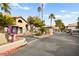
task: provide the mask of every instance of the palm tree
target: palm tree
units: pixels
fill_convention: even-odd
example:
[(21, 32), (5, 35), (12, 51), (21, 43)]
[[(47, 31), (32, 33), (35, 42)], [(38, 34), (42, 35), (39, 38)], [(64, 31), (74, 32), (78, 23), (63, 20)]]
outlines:
[(50, 22), (50, 26), (52, 26), (52, 19), (55, 19), (55, 16), (52, 12), (49, 16)]
[(38, 12), (40, 13), (41, 11), (41, 18), (43, 21), (43, 2), (39, 8), (38, 6)]
[(43, 19), (43, 6), (44, 6), (42, 2), (41, 6), (42, 12), (41, 10), (42, 14), (42, 21)]
[(9, 10), (11, 9), (9, 5), (9, 3), (2, 3), (0, 4), (1, 10), (3, 10), (5, 14), (10, 14), (10, 11)]
[(38, 7), (39, 16), (40, 18), (41, 7)]

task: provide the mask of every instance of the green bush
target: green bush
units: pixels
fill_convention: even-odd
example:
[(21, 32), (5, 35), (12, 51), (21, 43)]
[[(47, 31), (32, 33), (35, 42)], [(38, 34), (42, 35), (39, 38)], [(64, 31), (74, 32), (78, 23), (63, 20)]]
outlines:
[(49, 32), (49, 29), (44, 27), (41, 27), (40, 30), (42, 34), (45, 32), (45, 34)]

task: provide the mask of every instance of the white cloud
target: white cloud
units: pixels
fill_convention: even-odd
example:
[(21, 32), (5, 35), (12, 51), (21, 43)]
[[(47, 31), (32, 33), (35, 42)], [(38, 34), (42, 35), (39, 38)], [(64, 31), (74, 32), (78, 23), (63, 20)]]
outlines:
[(70, 12), (73, 14), (78, 14), (79, 12)]
[(66, 17), (68, 18), (72, 16), (73, 15), (67, 14), (63, 16)]
[(17, 3), (11, 3), (11, 5), (15, 7), (19, 7), (20, 5)]
[(11, 3), (11, 6), (15, 8), (21, 8), (19, 9), (29, 10), (30, 8), (25, 6), (25, 7), (22, 6), (17, 3)]
[(60, 12), (64, 12), (63, 13), (68, 11), (64, 10), (60, 10)]
[(50, 15), (45, 15), (43, 16), (48, 17)]
[(71, 18), (76, 15), (72, 14), (64, 14), (66, 15), (62, 15), (66, 18)]
[(62, 15), (55, 15), (56, 18), (62, 18)]

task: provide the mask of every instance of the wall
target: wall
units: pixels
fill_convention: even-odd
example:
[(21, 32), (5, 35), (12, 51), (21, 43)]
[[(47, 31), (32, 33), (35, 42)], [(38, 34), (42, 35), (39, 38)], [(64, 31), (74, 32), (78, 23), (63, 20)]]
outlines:
[(1, 46), (0, 47), (0, 54), (6, 52), (6, 51), (10, 51), (10, 50), (21, 46), (26, 44), (27, 42), (26, 43), (25, 39), (21, 39), (23, 40), (19, 40), (15, 42), (6, 44)]
[(77, 28), (75, 27), (68, 27), (67, 29), (75, 30)]
[(0, 33), (0, 45), (7, 43), (7, 39), (5, 37), (5, 33)]
[[(27, 24), (23, 19), (19, 18), (17, 18), (16, 21), (16, 25), (14, 26), (18, 26), (23, 28), (23, 33), (27, 32), (26, 31), (26, 24)], [(18, 20), (21, 20), (22, 22), (23, 23), (19, 23)]]

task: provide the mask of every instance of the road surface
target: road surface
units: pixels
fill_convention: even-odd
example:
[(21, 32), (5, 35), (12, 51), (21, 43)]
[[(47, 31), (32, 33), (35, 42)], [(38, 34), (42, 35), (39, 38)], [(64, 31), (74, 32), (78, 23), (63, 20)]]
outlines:
[(79, 56), (79, 39), (76, 37), (74, 37), (69, 34), (63, 32), (59, 32), (57, 33), (56, 33), (53, 35), (49, 37), (41, 39), (37, 39), (36, 41), (32, 42), (29, 44), (16, 50), (9, 54), (7, 55), (10, 56)]

